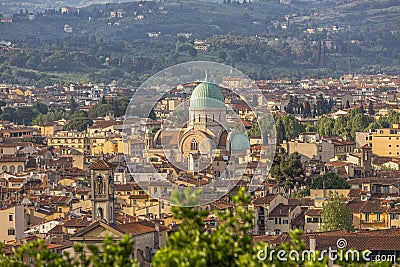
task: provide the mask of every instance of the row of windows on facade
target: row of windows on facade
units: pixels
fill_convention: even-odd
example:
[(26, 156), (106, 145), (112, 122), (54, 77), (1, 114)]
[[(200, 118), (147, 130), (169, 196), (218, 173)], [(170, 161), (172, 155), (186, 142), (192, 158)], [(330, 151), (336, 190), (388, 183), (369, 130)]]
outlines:
[[(8, 231), (8, 235), (11, 236), (15, 235), (15, 229), (13, 228), (9, 228)], [(10, 222), (14, 221), (14, 214), (9, 214), (8, 218)]]
[(23, 171), (23, 166), (19, 165), (18, 164), (17, 169), (16, 167), (12, 165), (8, 170), (8, 168), (5, 164), (2, 168), (2, 171), (5, 172), (10, 171), (8, 172), (15, 173), (16, 169), (17, 171), (18, 173)]
[[(352, 146), (343, 146), (345, 147), (340, 146), (335, 148), (335, 152), (353, 152), (354, 150)], [(319, 152), (323, 152), (323, 150), (322, 146), (319, 146), (318, 149)]]
[(194, 151), (197, 150), (198, 150), (198, 143), (196, 139), (193, 139), (190, 146), (190, 150)]
[(287, 219), (277, 218), (272, 218), (269, 220), (274, 220), (274, 224), (289, 224), (289, 221)]
[(97, 140), (95, 139), (86, 139), (82, 138), (74, 139), (66, 138), (68, 139), (49, 139), (49, 142), (58, 143), (58, 144), (63, 143), (70, 143), (68, 144), (75, 143), (86, 143), (84, 144), (93, 143), (97, 143)]
[[(280, 218), (272, 218), (269, 220), (274, 220), (274, 224), (278, 225), (281, 224), (287, 224), (289, 223), (288, 220)], [(306, 222), (309, 223), (321, 223), (323, 219), (319, 218), (307, 218)], [(399, 216), (399, 214), (390, 214), (390, 219), (393, 220), (398, 220)], [(370, 221), (370, 215), (369, 213), (365, 213), (365, 217), (364, 221)], [(378, 213), (376, 215), (376, 221), (380, 221), (382, 220), (381, 215), (382, 214)]]

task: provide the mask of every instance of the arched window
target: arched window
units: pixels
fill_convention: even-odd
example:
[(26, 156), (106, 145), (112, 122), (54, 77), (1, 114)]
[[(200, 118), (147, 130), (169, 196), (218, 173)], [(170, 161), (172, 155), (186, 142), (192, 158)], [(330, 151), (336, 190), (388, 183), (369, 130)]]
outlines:
[(198, 150), (198, 143), (196, 139), (193, 139), (191, 143), (190, 148), (192, 150)]
[(99, 207), (101, 208), (98, 208), (98, 212), (97, 215), (98, 219), (103, 220), (104, 219), (103, 215), (104, 217), (103, 212), (103, 208)]
[(20, 164), (17, 168), (17, 172), (19, 173), (23, 172), (23, 168)]
[(10, 173), (15, 174), (15, 166), (11, 165), (13, 166), (10, 166)]
[(7, 166), (3, 166), (2, 168), (3, 172), (7, 172), (8, 169)]
[(104, 189), (104, 185), (103, 187), (104, 180), (102, 176), (100, 175), (98, 175), (97, 178), (97, 190), (98, 188), (97, 193), (99, 194), (103, 194), (104, 192), (103, 193)]

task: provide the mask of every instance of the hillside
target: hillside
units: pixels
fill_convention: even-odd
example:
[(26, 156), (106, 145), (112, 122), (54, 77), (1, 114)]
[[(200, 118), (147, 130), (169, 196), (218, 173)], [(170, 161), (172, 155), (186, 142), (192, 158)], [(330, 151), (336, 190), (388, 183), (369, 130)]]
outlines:
[[(29, 18), (29, 11), (14, 15), (12, 23), (0, 23), (1, 38), (12, 43), (14, 48), (0, 51), (2, 80), (9, 82), (37, 83), (58, 82), (70, 82), (71, 78), (83, 81), (106, 81), (117, 80), (124, 83), (137, 84), (148, 76), (167, 66), (190, 60), (213, 60), (236, 66), (254, 78), (287, 78), (311, 76), (338, 76), (350, 72), (368, 73), (373, 72), (399, 73), (400, 39), (398, 32), (400, 28), (400, 9), (397, 0), (358, 0), (295, 2), (286, 5), (271, 1), (246, 2), (242, 3), (225, 1), (221, 3), (182, 0), (163, 2), (135, 2), (115, 4), (97, 4), (81, 8), (79, 13), (60, 14), (58, 9), (37, 13), (33, 20)], [(193, 44), (195, 39), (204, 40), (208, 46), (208, 51), (194, 51)], [(64, 30), (66, 25), (70, 25), (71, 33)]]

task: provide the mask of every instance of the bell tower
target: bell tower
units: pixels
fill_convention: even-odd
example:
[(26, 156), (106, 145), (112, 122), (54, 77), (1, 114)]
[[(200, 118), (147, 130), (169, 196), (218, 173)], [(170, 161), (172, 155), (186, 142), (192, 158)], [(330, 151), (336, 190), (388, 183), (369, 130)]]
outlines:
[(99, 220), (111, 224), (115, 223), (114, 193), (114, 170), (116, 166), (111, 163), (106, 161), (102, 159), (94, 163), (89, 167), (91, 180), (91, 190), (92, 212), (92, 218), (94, 222)]

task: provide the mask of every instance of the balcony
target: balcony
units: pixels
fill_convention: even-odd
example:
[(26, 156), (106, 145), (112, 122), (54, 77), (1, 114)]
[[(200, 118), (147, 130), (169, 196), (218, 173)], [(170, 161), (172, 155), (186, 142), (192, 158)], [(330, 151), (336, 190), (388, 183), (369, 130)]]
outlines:
[(361, 224), (370, 224), (381, 225), (385, 225), (386, 221), (385, 223), (385, 220), (361, 220)]

